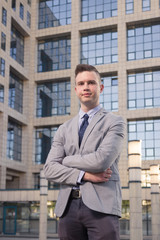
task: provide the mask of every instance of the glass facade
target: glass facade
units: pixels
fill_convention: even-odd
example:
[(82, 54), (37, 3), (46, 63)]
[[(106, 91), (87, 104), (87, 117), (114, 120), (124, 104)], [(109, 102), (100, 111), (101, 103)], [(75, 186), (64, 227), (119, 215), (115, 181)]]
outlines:
[(0, 84), (0, 102), (4, 102), (4, 86)]
[(120, 224), (120, 234), (123, 235), (129, 235), (130, 233), (130, 209), (129, 200), (122, 200), (122, 217), (121, 217), (119, 222)]
[(150, 11), (151, 9), (151, 1), (149, 0), (142, 0), (142, 11)]
[(141, 174), (141, 186), (144, 187), (151, 187), (150, 171), (151, 170), (146, 169), (142, 169)]
[(15, 75), (16, 74), (10, 73), (10, 77), (9, 90), (9, 106), (14, 109), (21, 113), (23, 112), (23, 84), (22, 80), (18, 79), (20, 78)]
[(144, 59), (149, 58), (160, 57), (160, 24), (152, 25), (149, 24), (147, 25), (129, 27), (127, 33), (128, 47), (127, 54), (128, 60), (133, 60)]
[(51, 82), (40, 84), (37, 85), (37, 117), (44, 117), (58, 115), (63, 115), (70, 114), (70, 82), (66, 81), (60, 81), (58, 82)]
[(117, 0), (81, 0), (81, 20), (82, 22), (95, 20), (112, 17), (117, 16)]
[(6, 9), (2, 7), (2, 24), (6, 26), (7, 24), (7, 10)]
[(101, 78), (103, 82), (104, 88), (103, 92), (100, 95), (100, 104), (108, 111), (118, 111), (118, 80), (117, 76), (106, 76)]
[(56, 27), (58, 26), (71, 24), (71, 0), (40, 0), (39, 3), (39, 29), (47, 28), (52, 27)]
[(14, 59), (20, 64), (23, 66), (24, 66), (24, 38), (22, 34), (12, 25), (11, 31), (11, 35), (10, 52), (10, 56)]
[(130, 14), (134, 13), (134, 0), (126, 0), (125, 3), (126, 10), (126, 14)]
[(62, 39), (52, 39), (48, 41), (42, 41), (38, 43), (38, 72), (44, 72), (57, 70), (68, 69), (70, 68), (71, 60), (71, 42), (69, 37), (65, 37)]
[(48, 154), (51, 147), (51, 144), (54, 136), (56, 132), (58, 127), (47, 127), (43, 128), (37, 128), (35, 132), (35, 164), (44, 164), (46, 160)]
[(22, 143), (22, 126), (15, 122), (16, 121), (9, 120), (8, 123), (8, 127), (7, 144), (7, 157), (12, 160), (21, 161), (21, 157), (22, 151), (21, 153)]
[(6, 33), (5, 35), (2, 31), (1, 33), (1, 50), (2, 48), (5, 52), (6, 48)]
[(5, 60), (2, 58), (0, 58), (0, 75), (4, 77), (5, 75)]
[(129, 141), (134, 140), (142, 140), (142, 160), (156, 160), (160, 159), (160, 119), (153, 119), (149, 120), (145, 120), (129, 121), (128, 124), (128, 139)]
[(128, 109), (136, 109), (147, 108), (160, 107), (160, 71), (155, 71), (151, 72), (146, 72), (142, 73), (130, 74), (128, 76)]
[(142, 203), (142, 212), (143, 228), (143, 235), (147, 236), (151, 236), (152, 234), (152, 229), (151, 218), (152, 217), (151, 213), (152, 215), (151, 210), (151, 201), (149, 200), (143, 200)]
[(91, 34), (82, 34), (81, 41), (81, 63), (93, 65), (105, 64), (117, 62), (118, 60), (118, 45), (117, 32), (114, 30), (110, 30), (112, 31), (99, 32)]

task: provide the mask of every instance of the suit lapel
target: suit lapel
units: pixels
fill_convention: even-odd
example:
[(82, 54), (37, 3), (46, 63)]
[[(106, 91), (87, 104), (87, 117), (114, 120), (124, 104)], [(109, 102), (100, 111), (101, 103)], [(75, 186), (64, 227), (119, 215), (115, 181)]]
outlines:
[(78, 152), (79, 150), (79, 134), (78, 136), (79, 128), (79, 124), (78, 126), (79, 119), (79, 115), (77, 115), (73, 118), (72, 125), (72, 131), (71, 135), (72, 133), (73, 145), (74, 143), (77, 150)]
[(87, 139), (95, 125), (103, 118), (106, 113), (106, 111), (102, 108), (103, 109), (99, 109), (101, 110), (97, 112), (91, 121), (91, 122), (88, 126), (84, 134), (81, 144), (80, 149), (82, 149)]

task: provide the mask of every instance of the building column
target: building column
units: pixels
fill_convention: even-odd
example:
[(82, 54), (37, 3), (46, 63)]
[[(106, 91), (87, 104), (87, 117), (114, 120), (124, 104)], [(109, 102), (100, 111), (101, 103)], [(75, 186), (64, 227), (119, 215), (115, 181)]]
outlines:
[(143, 239), (142, 228), (142, 198), (141, 179), (141, 141), (130, 141), (128, 147), (129, 169), (129, 188), (130, 208), (130, 240), (141, 240)]
[(40, 173), (40, 211), (39, 228), (39, 240), (47, 240), (47, 204), (48, 188), (48, 182), (45, 178), (43, 170), (41, 170)]
[(152, 220), (152, 240), (159, 240), (160, 238), (160, 209), (159, 192), (159, 165), (157, 164), (155, 164), (150, 166), (151, 185), (151, 196)]

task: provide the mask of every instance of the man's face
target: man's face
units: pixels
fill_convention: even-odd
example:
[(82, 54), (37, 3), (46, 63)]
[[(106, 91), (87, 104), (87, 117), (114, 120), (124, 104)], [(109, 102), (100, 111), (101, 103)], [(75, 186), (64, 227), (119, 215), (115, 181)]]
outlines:
[(99, 96), (100, 94), (103, 90), (104, 86), (101, 84), (97, 74), (94, 72), (85, 71), (80, 73), (79, 73), (76, 78), (76, 85), (75, 90), (78, 97), (81, 103), (82, 110), (88, 111), (89, 110), (95, 107), (99, 104)]

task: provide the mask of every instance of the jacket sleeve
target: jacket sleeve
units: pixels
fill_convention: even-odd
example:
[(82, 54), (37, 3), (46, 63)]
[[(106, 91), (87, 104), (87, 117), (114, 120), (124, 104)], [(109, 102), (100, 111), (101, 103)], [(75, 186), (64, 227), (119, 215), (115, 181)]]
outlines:
[(64, 145), (63, 133), (64, 134), (63, 128), (64, 127), (60, 126), (56, 133), (56, 134), (53, 141), (51, 149), (49, 153), (45, 164), (43, 170), (44, 168), (44, 172), (46, 179), (47, 179), (54, 182), (62, 184), (72, 185), (76, 185), (80, 172), (78, 169), (63, 165), (62, 162), (65, 156)]
[(105, 134), (103, 139), (97, 149), (98, 150), (91, 152), (93, 153), (85, 154), (85, 153), (80, 155), (66, 156), (63, 160), (63, 165), (66, 166), (70, 166), (74, 168), (80, 169), (84, 171), (96, 173), (97, 172), (102, 172), (108, 168), (112, 166), (112, 165), (116, 160), (120, 154), (122, 149), (125, 130), (125, 124), (122, 118), (120, 117), (119, 117), (114, 119), (114, 120), (110, 125), (109, 129)]

